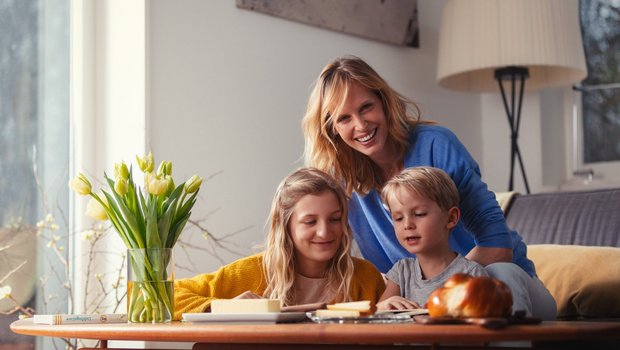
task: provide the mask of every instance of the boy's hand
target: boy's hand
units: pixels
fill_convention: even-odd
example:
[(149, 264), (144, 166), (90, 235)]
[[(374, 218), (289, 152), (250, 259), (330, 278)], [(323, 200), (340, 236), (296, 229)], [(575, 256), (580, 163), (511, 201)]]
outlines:
[(413, 309), (417, 309), (421, 307), (415, 302), (400, 296), (392, 296), (378, 303), (377, 304), (377, 310), (398, 310)]
[(253, 292), (248, 290), (249, 291), (246, 291), (233, 298), (234, 299), (262, 299), (263, 297), (254, 293)]

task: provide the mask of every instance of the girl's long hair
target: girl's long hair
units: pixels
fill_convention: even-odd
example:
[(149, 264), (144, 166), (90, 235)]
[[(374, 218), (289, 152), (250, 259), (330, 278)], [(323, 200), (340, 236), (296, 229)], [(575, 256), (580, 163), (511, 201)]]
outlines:
[(383, 181), (380, 170), (370, 158), (346, 145), (334, 128), (334, 119), (338, 114), (344, 103), (351, 85), (357, 83), (373, 91), (381, 100), (388, 128), (387, 145), (397, 152), (398, 159), (402, 159), (409, 146), (408, 134), (420, 121), (420, 110), (416, 104), (393, 90), (367, 63), (355, 56), (342, 56), (327, 64), (319, 76), (309, 99), (306, 113), (301, 124), (305, 139), (305, 160), (307, 165), (313, 166), (330, 174), (339, 181), (343, 181), (348, 195), (354, 191), (361, 194), (367, 194), (372, 188), (381, 188)]
[(353, 261), (350, 255), (351, 243), (351, 233), (348, 223), (348, 199), (340, 185), (329, 175), (315, 168), (300, 168), (287, 176), (280, 184), (274, 197), (269, 218), (270, 222), (267, 240), (267, 247), (264, 254), (263, 266), (267, 282), (267, 288), (264, 294), (266, 298), (280, 299), (283, 305), (290, 305), (295, 302), (294, 285), (297, 272), (297, 264), (294, 246), (289, 229), (289, 223), (296, 203), (304, 196), (310, 194), (314, 195), (330, 191), (335, 194), (342, 211), (342, 235), (340, 247), (332, 259), (326, 272), (327, 283), (326, 290), (335, 295), (338, 301), (349, 301), (351, 280), (353, 275)]

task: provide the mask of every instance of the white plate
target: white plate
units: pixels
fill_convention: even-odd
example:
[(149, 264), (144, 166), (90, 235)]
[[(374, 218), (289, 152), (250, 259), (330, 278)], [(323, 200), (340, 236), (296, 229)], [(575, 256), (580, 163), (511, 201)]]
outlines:
[(238, 323), (272, 323), (295, 322), (304, 320), (307, 315), (303, 312), (289, 312), (283, 313), (268, 312), (264, 313), (231, 313), (227, 314), (223, 313), (182, 313), (182, 320), (186, 322), (198, 322), (229, 323), (233, 322)]

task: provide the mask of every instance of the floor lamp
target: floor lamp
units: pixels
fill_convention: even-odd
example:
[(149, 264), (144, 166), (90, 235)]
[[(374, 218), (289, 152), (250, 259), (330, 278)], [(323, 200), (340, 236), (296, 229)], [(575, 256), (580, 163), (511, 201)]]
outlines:
[(438, 69), (437, 80), (440, 86), (450, 89), (475, 92), (500, 92), (510, 128), (510, 174), (508, 191), (514, 190), (515, 163), (518, 161), (526, 191), (530, 193), (529, 185), (518, 141), (524, 91), (571, 84), (583, 80), (587, 74), (578, 15), (578, 0), (449, 0), (443, 7), (439, 37)]

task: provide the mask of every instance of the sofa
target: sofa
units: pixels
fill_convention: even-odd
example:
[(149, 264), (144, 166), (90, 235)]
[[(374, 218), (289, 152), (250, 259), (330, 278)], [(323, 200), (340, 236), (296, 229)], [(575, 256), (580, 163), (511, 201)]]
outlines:
[(614, 319), (620, 321), (620, 188), (571, 192), (560, 192), (523, 195), (514, 193), (498, 194), (498, 201), (504, 211), (508, 226), (517, 231), (522, 237), (528, 248), (528, 256), (535, 264), (538, 276), (556, 299), (559, 319)]

